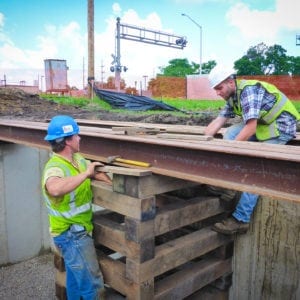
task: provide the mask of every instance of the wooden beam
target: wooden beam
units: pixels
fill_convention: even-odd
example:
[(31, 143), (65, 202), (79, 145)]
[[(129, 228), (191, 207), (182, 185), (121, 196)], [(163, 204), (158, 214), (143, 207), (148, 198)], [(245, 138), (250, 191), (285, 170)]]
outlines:
[(174, 203), (168, 205), (164, 205), (161, 209), (158, 210), (155, 220), (155, 234), (156, 236), (175, 229), (200, 221), (212, 216), (220, 214), (224, 212), (224, 208), (221, 207), (219, 197), (197, 197), (187, 201), (178, 203), (174, 201)]
[(94, 196), (93, 203), (102, 207), (139, 220), (144, 220), (142, 221), (153, 219), (155, 216), (155, 197), (150, 197), (142, 199), (134, 198), (129, 196), (116, 193), (112, 190), (112, 187), (99, 181), (94, 181), (91, 183)]
[(223, 275), (232, 272), (231, 263), (231, 259), (225, 260), (211, 258), (196, 262), (192, 262), (185, 268), (159, 281), (155, 285), (155, 293), (154, 300), (175, 299), (183, 299), (211, 283)]
[(173, 177), (157, 175), (145, 176), (141, 177), (121, 175), (122, 174), (115, 174), (113, 182), (113, 191), (137, 198), (144, 198), (155, 195), (159, 194), (164, 193), (182, 188), (200, 185), (197, 183), (180, 179)]
[(207, 228), (205, 228), (200, 230), (168, 242), (155, 248), (156, 253), (154, 258), (141, 264), (133, 260), (126, 258), (126, 277), (131, 280), (137, 283), (143, 282), (185, 263), (189, 261), (221, 246), (231, 241), (234, 237), (219, 234)]

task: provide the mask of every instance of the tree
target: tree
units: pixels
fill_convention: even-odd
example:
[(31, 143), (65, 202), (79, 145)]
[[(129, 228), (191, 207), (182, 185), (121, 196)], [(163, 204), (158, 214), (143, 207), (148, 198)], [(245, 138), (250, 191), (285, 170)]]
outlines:
[(234, 69), (237, 70), (237, 75), (262, 75), (266, 74), (281, 75), (300, 75), (300, 57), (287, 56), (286, 53), (287, 51), (281, 46), (276, 44), (272, 46), (268, 47), (263, 42), (253, 47), (250, 47), (246, 54), (241, 58), (234, 62)]
[(289, 65), (287, 60), (286, 51), (282, 46), (278, 45), (275, 44), (275, 45), (268, 48), (265, 54), (266, 55), (265, 60), (265, 74), (274, 74), (272, 75), (288, 74), (289, 70)]
[(169, 65), (166, 67), (161, 67), (159, 68), (162, 73), (161, 75), (167, 76), (170, 77), (185, 77), (185, 76), (190, 74), (194, 74), (199, 67), (195, 63), (189, 64), (188, 60), (186, 58), (184, 59), (173, 59), (169, 61)]
[(215, 60), (211, 60), (207, 62), (202, 64), (202, 74), (209, 74), (210, 72), (217, 64)]
[(289, 65), (290, 74), (293, 75), (300, 75), (300, 56), (295, 57), (291, 56), (288, 56), (287, 60)]
[(267, 46), (263, 43), (261, 43), (256, 46), (252, 47), (249, 48), (247, 52), (243, 57), (238, 60), (234, 62), (234, 69), (237, 70), (237, 75), (263, 75), (264, 73), (264, 61), (265, 53), (267, 49)]
[[(183, 58), (185, 59), (173, 59), (169, 61), (169, 65), (165, 67), (161, 67), (159, 68), (162, 73), (163, 74), (158, 74), (161, 75), (171, 77), (184, 77), (187, 75), (199, 74), (199, 69), (200, 65), (196, 63), (192, 62), (191, 65), (188, 60), (189, 59)], [(216, 67), (216, 63), (214, 60), (202, 64), (202, 73), (204, 74), (208, 74), (215, 65)]]

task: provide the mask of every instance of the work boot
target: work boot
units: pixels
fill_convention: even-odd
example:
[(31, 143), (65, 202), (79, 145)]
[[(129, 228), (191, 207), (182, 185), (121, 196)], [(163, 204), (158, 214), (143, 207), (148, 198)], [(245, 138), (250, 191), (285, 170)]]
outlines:
[(212, 228), (214, 231), (228, 235), (232, 235), (236, 233), (246, 233), (248, 230), (250, 226), (249, 227), (249, 223), (246, 223), (239, 221), (233, 217), (231, 217), (227, 219), (222, 221), (223, 222), (215, 223), (212, 227)]
[(234, 209), (239, 199), (239, 197), (240, 193), (237, 191), (220, 187), (215, 186), (211, 185), (206, 185), (206, 190), (209, 195), (217, 196), (220, 198), (222, 206), (227, 210), (231, 210)]

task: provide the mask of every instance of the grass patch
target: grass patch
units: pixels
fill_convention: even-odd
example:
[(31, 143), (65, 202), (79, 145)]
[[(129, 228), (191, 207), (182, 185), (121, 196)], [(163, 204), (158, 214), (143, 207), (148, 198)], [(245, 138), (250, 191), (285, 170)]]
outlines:
[[(170, 111), (160, 110), (136, 111), (132, 111), (124, 109), (117, 109), (113, 108), (105, 101), (101, 100), (97, 97), (91, 100), (86, 98), (82, 98), (62, 96), (43, 94), (41, 94), (40, 97), (48, 101), (52, 101), (59, 104), (75, 106), (83, 108), (91, 111), (99, 109), (119, 113), (134, 114), (138, 113), (148, 115), (158, 113), (171, 113), (176, 115), (180, 115), (183, 113)], [(184, 112), (193, 113), (197, 113), (203, 111), (211, 112), (220, 110), (226, 103), (224, 100), (201, 100), (189, 99), (167, 98), (154, 99), (174, 107)], [(292, 101), (298, 111), (300, 111), (300, 101)]]

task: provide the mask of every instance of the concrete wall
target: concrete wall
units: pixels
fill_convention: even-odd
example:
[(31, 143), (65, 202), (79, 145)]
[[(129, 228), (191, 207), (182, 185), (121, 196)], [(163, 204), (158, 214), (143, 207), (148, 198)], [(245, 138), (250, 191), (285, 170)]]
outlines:
[[(269, 199), (265, 197), (259, 200), (251, 225), (250, 231), (245, 235), (236, 236), (233, 263), (233, 284), (230, 290), (230, 300), (254, 300), (266, 299), (279, 300), (285, 299), (294, 300), (300, 299), (300, 207), (299, 203)], [(37, 255), (43, 250), (51, 247), (51, 240), (49, 236), (47, 216), (40, 189), (40, 180), (43, 167), (48, 157), (48, 151), (31, 148), (24, 146), (4, 143), (0, 143), (0, 264), (12, 263), (24, 260)]]
[(210, 86), (209, 80), (208, 79), (208, 75), (188, 75), (186, 79), (187, 89), (186, 99), (194, 99), (221, 100), (222, 98), (217, 95), (215, 91)]
[(6, 143), (0, 143), (0, 265), (18, 262), (36, 256), (41, 252), (51, 247), (51, 241), (48, 230), (48, 223), (46, 210), (41, 195), (40, 186), (41, 174), (44, 164), (48, 158), (48, 151), (44, 150), (35, 149), (24, 146)]
[(254, 300), (265, 299), (279, 300), (286, 299), (293, 300), (300, 299), (300, 205), (299, 203), (261, 198), (257, 206), (251, 226), (250, 232), (245, 235), (238, 236), (235, 242), (233, 272), (233, 284), (230, 295), (230, 299)]

